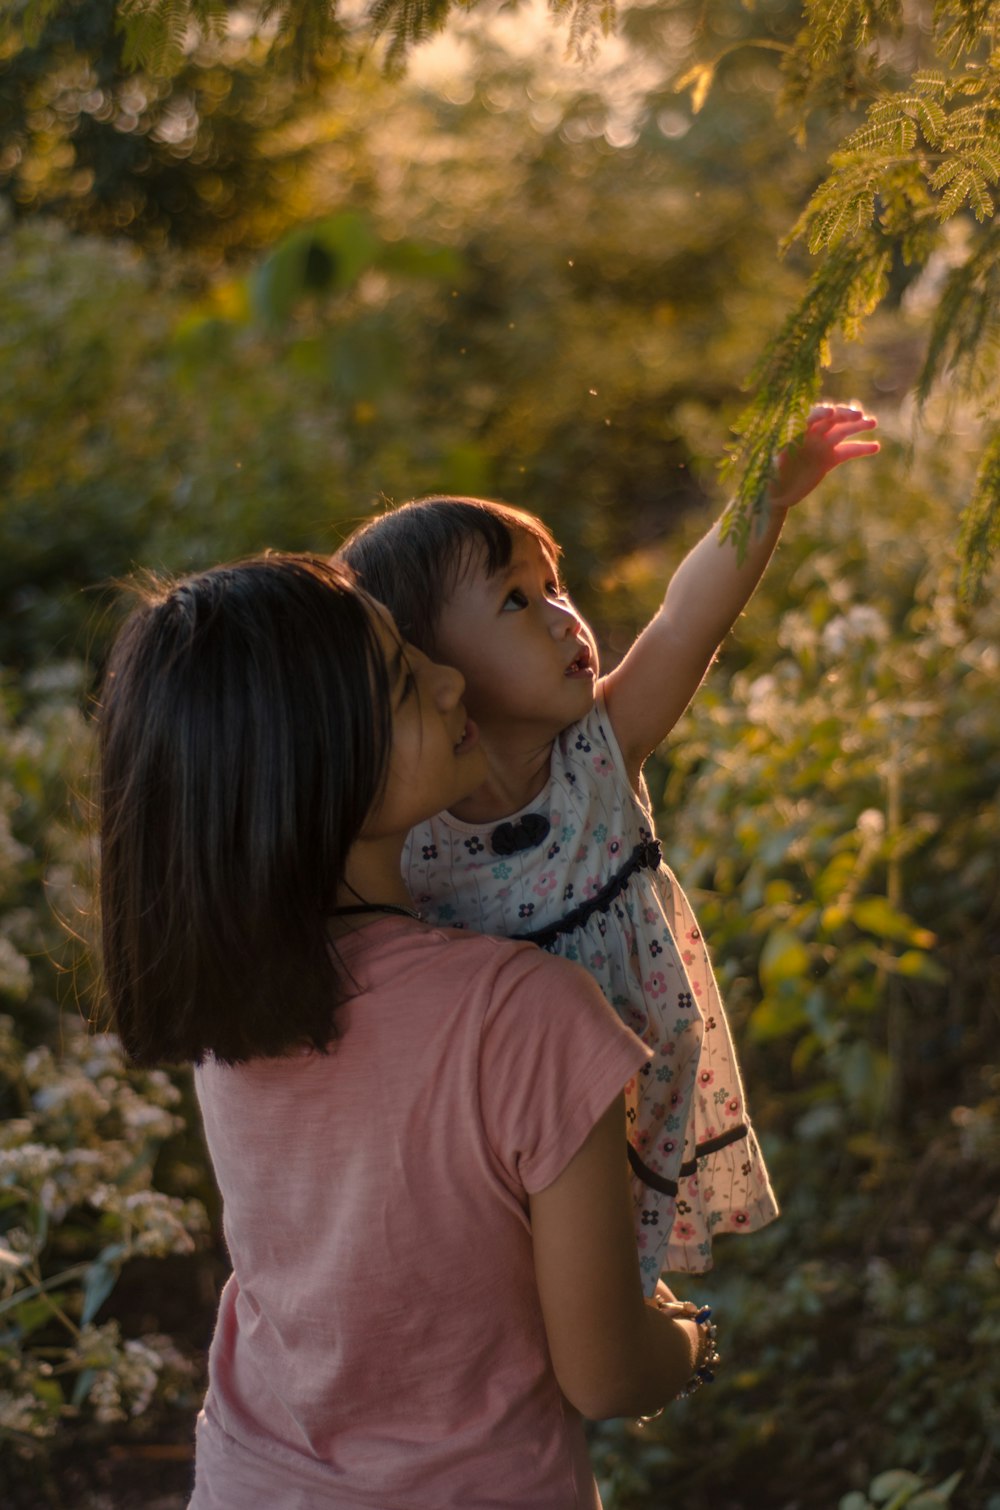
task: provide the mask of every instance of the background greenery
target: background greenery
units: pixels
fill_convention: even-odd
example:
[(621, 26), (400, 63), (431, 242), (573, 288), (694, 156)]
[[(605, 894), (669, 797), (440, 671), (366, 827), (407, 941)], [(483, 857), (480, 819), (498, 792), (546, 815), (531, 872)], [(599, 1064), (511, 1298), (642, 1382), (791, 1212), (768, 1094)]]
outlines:
[[(725, 501), (715, 475), (751, 364), (809, 285), (805, 251), (778, 260), (776, 242), (809, 198), (848, 117), (813, 107), (796, 146), (780, 113), (781, 56), (747, 47), (728, 52), (699, 115), (670, 86), (683, 64), (731, 48), (760, 24), (794, 36), (799, 6), (729, 4), (636, 6), (587, 70), (562, 58), (563, 40), (529, 15), (454, 25), (444, 47), (416, 54), (404, 81), (339, 67), (335, 48), (310, 82), (276, 73), (251, 30), (194, 49), (170, 82), (126, 71), (104, 1), (83, 0), (0, 58), (4, 206), (0, 235), (0, 662), (0, 1498), (16, 1507), (182, 1504), (213, 1301), (226, 1266), (186, 1078), (125, 1075), (108, 1041), (86, 1035), (91, 866), (86, 807), (89, 687), (117, 612), (110, 582), (138, 564), (184, 570), (267, 545), (327, 549), (381, 501), (439, 488), (492, 491), (544, 514), (566, 547), (568, 578), (613, 660), (656, 603), (672, 567)], [(957, 520), (973, 488), (986, 421), (968, 396), (932, 395), (916, 444), (914, 395), (937, 297), (976, 229), (960, 211), (932, 256), (897, 266), (863, 347), (833, 344), (824, 390), (878, 410), (886, 448), (876, 462), (838, 473), (793, 518), (774, 566), (690, 713), (650, 772), (666, 853), (698, 903), (741, 1043), (751, 1097), (785, 1211), (778, 1225), (721, 1251), (718, 1270), (689, 1289), (718, 1303), (727, 1364), (715, 1387), (642, 1432), (623, 1422), (594, 1428), (594, 1451), (607, 1506), (826, 1507), (889, 1504), (998, 1507), (1000, 1067), (997, 1062), (1000, 730), (996, 594), (958, 602)]]

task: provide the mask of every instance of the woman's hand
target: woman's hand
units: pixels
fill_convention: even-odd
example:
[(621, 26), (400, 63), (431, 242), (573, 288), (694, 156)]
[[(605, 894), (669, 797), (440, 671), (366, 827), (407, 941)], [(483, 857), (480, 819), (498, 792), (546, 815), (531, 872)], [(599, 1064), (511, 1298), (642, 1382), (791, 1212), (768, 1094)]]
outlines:
[(777, 456), (769, 498), (773, 510), (786, 510), (805, 498), (827, 474), (845, 461), (876, 454), (881, 449), (877, 441), (859, 440), (854, 437), (874, 429), (878, 420), (855, 405), (819, 404), (810, 411), (804, 433)]

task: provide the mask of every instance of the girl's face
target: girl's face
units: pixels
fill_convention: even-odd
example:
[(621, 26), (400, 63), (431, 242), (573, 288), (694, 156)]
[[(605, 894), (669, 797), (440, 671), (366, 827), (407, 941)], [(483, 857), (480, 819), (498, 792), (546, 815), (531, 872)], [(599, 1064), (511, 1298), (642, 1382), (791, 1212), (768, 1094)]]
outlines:
[(455, 668), (432, 661), (414, 646), (402, 640), (388, 610), (373, 602), (372, 609), (388, 672), (392, 714), (392, 743), (384, 790), (362, 829), (362, 838), (375, 839), (404, 835), (416, 824), (470, 795), (486, 778), (486, 761), (475, 724), (469, 720), (463, 700), (464, 679)]
[(599, 669), (597, 648), (592, 633), (562, 589), (556, 564), (538, 540), (527, 534), (514, 535), (510, 566), (490, 577), (481, 562), (476, 562), (462, 575), (440, 613), (435, 636), (435, 653), (460, 669), (465, 679), (467, 708), (486, 733), (518, 727), (549, 740), (591, 711)]

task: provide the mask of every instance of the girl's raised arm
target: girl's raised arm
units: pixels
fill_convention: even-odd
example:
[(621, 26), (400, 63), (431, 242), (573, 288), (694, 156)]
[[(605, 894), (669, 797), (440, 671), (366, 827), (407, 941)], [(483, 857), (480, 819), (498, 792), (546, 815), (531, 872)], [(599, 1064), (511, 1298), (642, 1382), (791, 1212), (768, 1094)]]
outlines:
[(692, 1376), (697, 1360), (699, 1330), (693, 1321), (674, 1318), (646, 1304), (642, 1295), (628, 1189), (623, 1096), (617, 1097), (562, 1174), (546, 1189), (529, 1197), (536, 1276), (550, 1353), (559, 1386), (571, 1403), (588, 1419), (653, 1413), (678, 1394)]
[(610, 718), (634, 786), (638, 784), (642, 763), (677, 723), (707, 672), (720, 645), (749, 600), (773, 552), (789, 509), (806, 496), (830, 471), (847, 460), (876, 454), (879, 442), (854, 438), (875, 427), (877, 420), (856, 407), (821, 405), (811, 410), (802, 439), (785, 450), (777, 460), (766, 529), (752, 535), (742, 564), (732, 542), (719, 540), (719, 523), (692, 549), (671, 578), (662, 606), (619, 665), (603, 681)]

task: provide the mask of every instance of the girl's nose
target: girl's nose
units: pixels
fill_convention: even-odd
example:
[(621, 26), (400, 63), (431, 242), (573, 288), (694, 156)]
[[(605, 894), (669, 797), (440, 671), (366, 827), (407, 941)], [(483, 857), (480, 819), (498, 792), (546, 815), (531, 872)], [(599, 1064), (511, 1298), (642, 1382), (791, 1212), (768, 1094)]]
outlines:
[(570, 603), (550, 603), (548, 607), (550, 632), (555, 639), (563, 639), (577, 632), (582, 621)]

